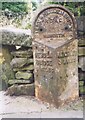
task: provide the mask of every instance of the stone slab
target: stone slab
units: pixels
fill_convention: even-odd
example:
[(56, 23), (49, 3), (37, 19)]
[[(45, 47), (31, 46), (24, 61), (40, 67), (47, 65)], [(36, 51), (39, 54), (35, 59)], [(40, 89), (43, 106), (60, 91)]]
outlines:
[(85, 46), (85, 38), (81, 39), (79, 39), (78, 44), (80, 46)]
[(27, 62), (27, 58), (13, 58), (11, 62), (10, 63), (11, 67), (14, 68), (20, 68), (24, 66)]
[(15, 57), (19, 57), (24, 58), (24, 57), (28, 58), (32, 56), (33, 54), (32, 49), (28, 49), (30, 50), (27, 50), (23, 51), (25, 50), (21, 51), (22, 50), (11, 52), (11, 56), (12, 55)]
[(35, 92), (35, 88), (34, 84), (29, 84), (25, 85), (14, 85), (8, 88), (7, 93), (5, 94), (10, 95), (12, 96), (13, 95), (19, 96), (20, 95), (25, 95), (34, 96)]
[(8, 80), (8, 84), (12, 85), (15, 84), (28, 84), (32, 82), (29, 80), (22, 80), (18, 79), (20, 80), (14, 79), (10, 80)]
[(14, 68), (13, 71), (25, 71), (25, 70), (29, 71), (33, 71), (34, 70), (34, 66), (35, 65), (31, 64), (27, 66), (25, 66), (22, 68)]
[(78, 56), (85, 56), (85, 47), (79, 47), (78, 50)]
[(82, 71), (85, 71), (85, 57), (81, 56), (83, 57), (79, 57), (79, 69), (80, 67)]
[(33, 74), (31, 73), (18, 71), (15, 75), (16, 79), (24, 79), (28, 80), (32, 78)]
[(30, 47), (32, 42), (31, 37), (31, 31), (30, 30), (20, 29), (12, 27), (7, 27), (9, 26), (5, 27), (0, 27), (0, 34), (2, 37), (2, 39), (0, 39), (0, 44), (9, 45), (15, 45), (18, 46), (16, 45), (22, 46), (26, 46)]

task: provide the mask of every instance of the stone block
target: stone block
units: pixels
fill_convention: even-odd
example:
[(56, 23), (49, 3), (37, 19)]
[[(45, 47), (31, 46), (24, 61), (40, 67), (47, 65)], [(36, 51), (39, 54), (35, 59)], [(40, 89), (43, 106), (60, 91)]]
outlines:
[(5, 62), (2, 64), (2, 71), (6, 76), (8, 79), (9, 80), (10, 79), (14, 79), (14, 72), (13, 72), (11, 67), (10, 64), (9, 64)]
[(85, 46), (85, 38), (81, 39), (79, 39), (78, 44), (78, 46), (82, 46), (80, 47)]
[(35, 85), (33, 84), (29, 84), (25, 85), (14, 85), (8, 88), (7, 92), (6, 93), (6, 94), (11, 96), (16, 95), (14, 96), (25, 95), (34, 96), (35, 94)]
[(18, 79), (20, 80), (14, 79), (10, 80), (8, 80), (8, 84), (10, 85), (17, 84), (29, 84), (33, 82), (30, 80), (22, 80)]
[(85, 56), (85, 47), (79, 47), (78, 50), (78, 56)]
[(85, 71), (85, 57), (79, 57), (79, 69), (80, 67), (82, 71)]
[(24, 79), (28, 80), (32, 78), (32, 73), (25, 72), (21, 72), (19, 71), (15, 74), (17, 80), (18, 79)]
[(82, 86), (83, 88), (84, 82), (85, 81), (79, 81), (79, 86)]
[(85, 71), (84, 73), (83, 71), (79, 73), (79, 80), (85, 80)]
[(26, 50), (24, 51), (22, 50), (11, 52), (11, 56), (12, 55), (15, 57), (28, 58), (32, 56), (33, 54), (32, 49), (28, 49), (30, 50)]
[(12, 58), (12, 54), (11, 56), (9, 48), (8, 46), (2, 46), (2, 54), (4, 58), (4, 59), (7, 63), (11, 63), (10, 62)]
[(14, 68), (13, 71), (21, 71), (19, 70), (23, 71), (27, 71), (25, 70), (29, 71), (33, 71), (34, 70), (34, 66), (35, 65), (31, 64), (27, 66), (25, 66), (22, 68)]
[(85, 95), (85, 87), (84, 86), (80, 86), (82, 87), (79, 87), (80, 93)]
[(24, 66), (27, 62), (27, 58), (16, 58), (12, 59), (12, 61), (10, 63), (11, 67), (14, 68), (20, 68)]
[(22, 46), (26, 46), (30, 47), (32, 43), (31, 34), (30, 28), (29, 30), (21, 29), (13, 27), (0, 27), (0, 34), (2, 35), (2, 39), (0, 39), (0, 44), (2, 44), (7, 45), (5, 44), (10, 45), (14, 45), (19, 46), (17, 45)]

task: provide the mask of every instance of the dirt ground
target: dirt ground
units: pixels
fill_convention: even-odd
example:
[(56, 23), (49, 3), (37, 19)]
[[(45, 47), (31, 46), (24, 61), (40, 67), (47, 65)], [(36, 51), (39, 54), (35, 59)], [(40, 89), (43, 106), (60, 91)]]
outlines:
[(83, 118), (83, 101), (82, 99), (78, 99), (73, 102), (69, 103), (68, 105), (64, 105), (64, 106), (58, 109), (57, 109), (51, 105), (50, 105), (46, 103), (41, 102), (41, 101), (36, 99), (35, 97), (27, 96), (11, 96), (5, 95), (5, 92), (1, 91), (0, 90), (0, 120), (1, 120), (1, 118)]

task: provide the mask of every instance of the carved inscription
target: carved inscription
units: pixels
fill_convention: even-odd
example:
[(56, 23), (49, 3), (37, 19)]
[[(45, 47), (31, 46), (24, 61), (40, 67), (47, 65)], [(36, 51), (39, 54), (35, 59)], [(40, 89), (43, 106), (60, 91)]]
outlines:
[(38, 17), (35, 24), (35, 33), (36, 35), (41, 34), (43, 34), (43, 37), (47, 38), (50, 37), (54, 37), (61, 38), (68, 37), (68, 36), (72, 38), (74, 33), (73, 34), (73, 29), (74, 25), (73, 27), (73, 22), (69, 14), (65, 11), (64, 11), (61, 9), (54, 7), (56, 8), (50, 8), (43, 11)]
[(50, 51), (49, 47), (47, 47), (38, 43), (34, 42), (34, 46), (33, 46), (35, 53), (35, 55), (34, 55), (36, 62), (35, 60), (36, 72), (36, 78), (38, 73), (39, 74), (43, 82), (44, 80), (45, 82), (49, 80), (49, 81), (53, 79), (54, 74), (53, 61), (53, 54), (51, 50)]
[(34, 29), (33, 33), (34, 35), (33, 46), (34, 66), (35, 75), (35, 79), (36, 85), (35, 83), (36, 95), (37, 97), (50, 103), (52, 103), (58, 106), (63, 102), (67, 100), (69, 100), (77, 95), (77, 84), (78, 80), (77, 73), (77, 42), (75, 39), (75, 25), (74, 23), (75, 21), (71, 13), (67, 10), (60, 6), (54, 5), (50, 6), (49, 6), (41, 10), (42, 11), (38, 13), (34, 22)]
[[(36, 64), (37, 66), (41, 66), (42, 70), (47, 70), (48, 72), (51, 71), (53, 68), (52, 68), (52, 53), (44, 48), (44, 51), (42, 51), (42, 48), (39, 48), (40, 49), (35, 52), (35, 59), (36, 59)], [(40, 51), (42, 51), (41, 53)], [(39, 46), (38, 46), (39, 47)], [(41, 50), (40, 50), (41, 49)]]

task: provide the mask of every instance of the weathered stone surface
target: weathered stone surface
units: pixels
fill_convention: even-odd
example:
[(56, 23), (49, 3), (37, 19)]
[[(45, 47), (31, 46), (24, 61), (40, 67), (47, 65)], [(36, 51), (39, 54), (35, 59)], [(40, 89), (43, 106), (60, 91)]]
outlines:
[(8, 79), (5, 73), (6, 72), (3, 72), (2, 68), (2, 64), (0, 64), (0, 92), (2, 90), (6, 90), (8, 86)]
[(15, 84), (27, 84), (32, 83), (31, 80), (22, 80), (18, 79), (20, 80), (14, 79), (10, 80), (8, 80), (8, 84), (12, 85)]
[(34, 61), (32, 57), (32, 60), (31, 58), (27, 60), (27, 64), (33, 64)]
[(49, 5), (51, 6), (46, 6), (41, 9), (40, 11), (36, 12), (35, 18), (33, 24), (33, 44), (34, 65), (35, 83), (35, 96), (43, 101), (50, 102), (48, 103), (53, 104), (57, 107), (61, 106), (62, 105), (68, 101), (70, 101), (78, 97), (78, 71), (78, 58), (77, 60), (78, 55), (77, 46), (78, 46), (78, 42), (76, 39), (76, 22), (74, 16), (73, 18), (73, 14), (63, 7), (58, 5)]
[(84, 87), (80, 86), (79, 89), (81, 94), (85, 94), (85, 87), (83, 86)]
[(85, 78), (85, 70), (83, 73), (83, 71), (79, 73), (79, 80), (83, 80), (84, 82)]
[(10, 53), (15, 57), (19, 57), (24, 58), (24, 57), (28, 58), (32, 56), (33, 54), (32, 49), (28, 49), (30, 50), (21, 51), (21, 50), (13, 52)]
[(14, 74), (9, 64), (7, 63), (2, 63), (4, 64), (0, 64), (0, 84), (1, 82), (0, 86), (0, 90), (6, 90), (8, 87), (8, 80), (10, 79), (14, 79)]
[(24, 79), (28, 80), (32, 78), (32, 73), (25, 72), (21, 72), (19, 71), (15, 74), (17, 80), (18, 79)]
[(16, 58), (12, 59), (12, 61), (10, 63), (11, 67), (14, 68), (19, 68), (24, 66), (27, 62), (27, 58)]
[(83, 39), (79, 39), (78, 44), (78, 46), (82, 46), (80, 47), (85, 46), (85, 38), (81, 38)]
[(7, 93), (6, 94), (11, 96), (14, 95), (18, 96), (19, 95), (25, 95), (34, 96), (35, 94), (35, 88), (34, 84), (29, 84), (25, 85), (14, 85), (8, 88)]
[(79, 47), (78, 50), (78, 55), (81, 56), (85, 56), (85, 47)]
[(2, 52), (4, 59), (7, 63), (11, 63), (10, 62), (12, 58), (11, 53), (10, 55), (9, 47), (7, 46), (2, 46)]
[(2, 35), (2, 39), (0, 39), (0, 44), (14, 45), (25, 46), (26, 46), (30, 47), (31, 45), (32, 40), (31, 39), (31, 31), (29, 30), (15, 28), (9, 27), (0, 27), (0, 35)]
[(76, 17), (77, 23), (77, 29), (79, 34), (81, 35), (85, 33), (85, 16), (79, 16), (81, 17)]
[(79, 81), (79, 86), (82, 86), (83, 88), (84, 82), (85, 81)]
[(85, 57), (79, 57), (79, 68), (83, 69), (81, 70), (84, 71), (85, 71)]
[(11, 67), (9, 66), (11, 65), (5, 62), (2, 64), (2, 70), (4, 74), (5, 74), (9, 81), (9, 79), (14, 79), (14, 72), (13, 72)]
[(31, 64), (27, 66), (25, 66), (22, 68), (14, 68), (13, 71), (21, 71), (19, 70), (25, 71), (25, 70), (29, 71), (33, 71), (34, 70), (34, 66), (35, 65)]

